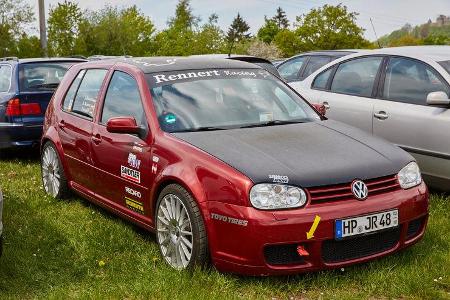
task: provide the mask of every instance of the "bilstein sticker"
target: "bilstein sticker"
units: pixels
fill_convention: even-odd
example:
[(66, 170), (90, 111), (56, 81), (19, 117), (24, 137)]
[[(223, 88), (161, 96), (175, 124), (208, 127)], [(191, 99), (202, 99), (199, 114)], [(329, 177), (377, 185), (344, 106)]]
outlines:
[(124, 166), (121, 166), (121, 177), (125, 178), (136, 183), (140, 183), (140, 172)]
[(269, 179), (273, 179), (271, 180), (275, 183), (288, 183), (289, 181), (289, 180), (288, 176), (278, 175), (269, 175)]
[(238, 225), (246, 227), (248, 225), (248, 221), (246, 220), (239, 219), (226, 216), (214, 213), (211, 213), (211, 217), (213, 220), (217, 220), (225, 222), (232, 224)]
[(144, 208), (142, 203), (134, 200), (127, 197), (125, 197), (125, 203), (127, 207), (131, 210), (141, 214), (144, 214)]

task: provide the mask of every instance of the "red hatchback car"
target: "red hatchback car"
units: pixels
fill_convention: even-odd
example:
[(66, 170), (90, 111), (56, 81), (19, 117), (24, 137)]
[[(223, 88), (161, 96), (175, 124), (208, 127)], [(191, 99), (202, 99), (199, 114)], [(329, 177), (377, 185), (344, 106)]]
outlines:
[(200, 57), (196, 58), (129, 58), (77, 64), (69, 70), (56, 92), (47, 110), (42, 141), (42, 177), (46, 192), (55, 197), (63, 197), (70, 190), (155, 233), (161, 252), (167, 263), (175, 269), (185, 269), (211, 261), (219, 270), (252, 275), (286, 274), (340, 267), (371, 260), (397, 251), (413, 244), (423, 237), (428, 217), (428, 192), (414, 159), (401, 149), (352, 127), (327, 119), (319, 114), (286, 84), (258, 66), (244, 62)]

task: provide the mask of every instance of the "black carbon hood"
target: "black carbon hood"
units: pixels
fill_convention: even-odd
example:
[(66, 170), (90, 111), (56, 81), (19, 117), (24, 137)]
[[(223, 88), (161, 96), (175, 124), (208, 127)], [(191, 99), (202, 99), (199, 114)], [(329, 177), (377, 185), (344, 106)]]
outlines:
[(372, 136), (360, 130), (336, 121), (324, 121), (286, 125), (217, 131), (174, 133), (176, 137), (208, 153), (226, 163), (247, 176), (255, 183), (281, 181), (288, 179), (288, 184), (304, 187), (308, 187), (346, 183), (358, 178), (363, 180), (396, 174), (408, 163), (414, 160), (409, 154), (397, 147), (381, 139)]

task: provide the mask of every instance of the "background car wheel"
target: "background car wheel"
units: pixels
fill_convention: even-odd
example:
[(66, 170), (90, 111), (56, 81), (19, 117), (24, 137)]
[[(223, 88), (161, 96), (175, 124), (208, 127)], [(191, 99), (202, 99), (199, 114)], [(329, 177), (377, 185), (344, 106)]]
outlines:
[(178, 270), (187, 269), (191, 269), (195, 266), (202, 266), (206, 264), (208, 260), (208, 248), (206, 231), (201, 213), (194, 199), (185, 189), (178, 185), (172, 184), (163, 189), (158, 199), (156, 217), (157, 241), (162, 255), (167, 263), (172, 267)]
[(44, 146), (41, 157), (41, 163), (42, 179), (44, 188), (47, 193), (55, 198), (63, 198), (67, 196), (69, 192), (67, 181), (58, 153), (55, 147), (51, 142), (47, 142)]

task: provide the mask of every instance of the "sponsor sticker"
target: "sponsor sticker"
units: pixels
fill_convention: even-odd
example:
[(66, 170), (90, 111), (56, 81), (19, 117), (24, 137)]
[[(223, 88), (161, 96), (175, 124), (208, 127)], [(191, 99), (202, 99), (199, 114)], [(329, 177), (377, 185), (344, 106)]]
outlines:
[(138, 169), (140, 168), (141, 160), (138, 159), (136, 155), (137, 154), (129, 153), (128, 160), (128, 162), (129, 166), (133, 168)]
[(239, 219), (214, 213), (211, 213), (211, 217), (213, 220), (217, 220), (232, 224), (233, 224), (245, 227), (248, 225), (248, 221), (246, 220)]
[(288, 183), (289, 181), (289, 180), (288, 176), (278, 175), (269, 175), (269, 179), (270, 179), (275, 183)]
[(128, 187), (125, 187), (125, 192), (130, 195), (140, 199), (142, 196), (140, 192)]
[(140, 202), (129, 198), (127, 197), (125, 197), (125, 203), (127, 207), (131, 210), (141, 214), (144, 214), (144, 208), (143, 203)]
[(124, 178), (125, 178), (136, 183), (140, 183), (141, 182), (140, 177), (140, 172), (124, 166), (121, 166), (121, 177)]
[(153, 174), (156, 174), (158, 169), (158, 167), (159, 157), (157, 156), (153, 156), (152, 160), (153, 162), (152, 167), (151, 169)]

